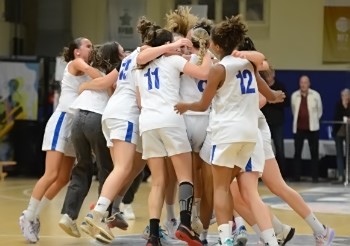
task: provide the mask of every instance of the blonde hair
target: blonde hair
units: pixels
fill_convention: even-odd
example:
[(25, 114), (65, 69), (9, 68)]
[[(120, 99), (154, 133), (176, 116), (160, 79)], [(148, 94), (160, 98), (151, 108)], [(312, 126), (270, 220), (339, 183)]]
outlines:
[(209, 46), (210, 37), (208, 33), (205, 29), (201, 28), (197, 28), (192, 31), (191, 40), (193, 44), (194, 47), (199, 49), (198, 56), (199, 59), (198, 60), (197, 65), (201, 65), (203, 61), (203, 59), (206, 53)]
[(195, 25), (198, 19), (198, 17), (190, 13), (191, 8), (187, 6), (180, 6), (179, 8), (166, 14), (166, 24), (165, 29), (169, 31), (174, 33), (178, 33), (185, 37), (190, 29)]

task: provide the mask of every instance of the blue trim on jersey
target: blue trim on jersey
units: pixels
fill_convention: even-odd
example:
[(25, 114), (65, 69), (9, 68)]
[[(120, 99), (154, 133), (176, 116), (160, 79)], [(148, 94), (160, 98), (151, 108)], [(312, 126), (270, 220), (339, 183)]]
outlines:
[(248, 161), (246, 166), (245, 169), (246, 172), (251, 172), (252, 170), (252, 164), (251, 157)]
[(56, 150), (57, 145), (59, 137), (60, 129), (61, 131), (62, 124), (64, 120), (64, 118), (66, 114), (66, 112), (61, 112), (61, 113), (57, 122), (55, 129), (52, 143), (51, 148), (51, 150)]
[(212, 149), (211, 155), (210, 162), (212, 162), (214, 157), (214, 153), (216, 149), (216, 145), (214, 145), (213, 144)]
[(128, 120), (128, 125), (126, 134), (125, 138), (125, 142), (127, 142), (131, 143), (133, 131), (133, 123), (129, 121)]

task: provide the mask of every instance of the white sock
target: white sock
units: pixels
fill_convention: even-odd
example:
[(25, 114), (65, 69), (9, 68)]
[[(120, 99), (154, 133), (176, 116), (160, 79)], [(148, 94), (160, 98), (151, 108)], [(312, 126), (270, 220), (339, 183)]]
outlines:
[(237, 216), (237, 217), (234, 218), (236, 226), (236, 229), (240, 228), (240, 227), (245, 225), (244, 221), (242, 217)]
[(31, 197), (27, 208), (24, 212), (25, 215), (28, 220), (33, 221), (35, 216), (35, 212), (37, 209), (40, 203), (41, 202), (37, 199), (33, 197)]
[(166, 204), (167, 218), (168, 221), (172, 221), (171, 220), (176, 218), (175, 213), (175, 206), (174, 204), (168, 205), (170, 204)]
[(201, 198), (195, 198), (194, 201), (194, 203), (192, 207), (192, 218), (199, 217), (200, 213), (200, 204)]
[(123, 196), (119, 196), (119, 195), (114, 199), (112, 207), (112, 212), (113, 214), (117, 212), (120, 212), (120, 205), (123, 199)]
[(283, 225), (279, 219), (274, 215), (273, 214), (272, 222), (273, 228), (276, 234), (279, 234), (283, 232)]
[(207, 239), (208, 229), (204, 229), (200, 235), (200, 240), (202, 241)]
[(315, 234), (323, 234), (325, 229), (323, 225), (315, 216), (312, 212), (305, 218), (305, 220), (307, 223), (312, 229)]
[(254, 224), (252, 227), (252, 228), (257, 235), (258, 236), (260, 237), (261, 236), (261, 232), (260, 229), (257, 224)]
[(278, 244), (276, 236), (274, 231), (271, 227), (270, 229), (265, 230), (261, 232), (261, 236), (262, 240), (266, 243), (264, 244), (268, 243), (269, 246), (278, 246)]
[(95, 206), (94, 211), (101, 212), (99, 213), (104, 213), (108, 208), (111, 203), (111, 201), (107, 198), (103, 197), (99, 197), (99, 198)]
[(224, 243), (227, 238), (231, 238), (232, 234), (232, 229), (230, 225), (228, 224), (220, 224), (222, 225), (218, 226), (219, 236), (221, 240), (222, 243)]
[(38, 207), (37, 208), (35, 212), (35, 218), (38, 218), (40, 213), (41, 213), (41, 212), (51, 201), (51, 200), (44, 196), (41, 200)]

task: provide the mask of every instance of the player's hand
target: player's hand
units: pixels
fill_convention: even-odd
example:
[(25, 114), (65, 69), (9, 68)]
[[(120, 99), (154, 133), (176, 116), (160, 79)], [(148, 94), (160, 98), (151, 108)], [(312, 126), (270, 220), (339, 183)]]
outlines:
[(189, 107), (189, 104), (187, 103), (180, 103), (182, 102), (178, 103), (174, 106), (174, 109), (177, 114), (181, 114), (181, 115), (187, 111)]
[(274, 91), (274, 93), (276, 97), (277, 98), (273, 101), (269, 103), (279, 103), (283, 102), (286, 97), (286, 96), (284, 92), (280, 90), (276, 91)]
[(79, 87), (78, 92), (79, 96), (84, 90), (86, 90), (85, 84), (89, 82), (86, 82), (82, 83)]

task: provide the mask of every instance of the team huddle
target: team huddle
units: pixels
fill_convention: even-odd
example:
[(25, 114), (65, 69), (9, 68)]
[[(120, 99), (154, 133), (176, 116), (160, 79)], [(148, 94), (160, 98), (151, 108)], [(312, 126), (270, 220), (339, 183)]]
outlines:
[[(247, 35), (247, 28), (240, 16), (233, 16), (215, 25), (210, 21), (191, 14), (189, 8), (180, 8), (166, 15), (167, 25), (161, 27), (143, 17), (139, 19), (137, 28), (141, 36), (141, 45), (128, 55), (118, 42), (109, 42), (95, 47), (87, 38), (76, 38), (64, 52), (64, 58), (67, 63), (61, 84), (61, 93), (58, 105), (46, 126), (42, 149), (46, 152), (46, 172), (35, 185), (28, 207), (24, 210), (19, 220), (21, 231), (28, 242), (35, 243), (39, 241), (40, 222), (39, 217), (41, 211), (58, 193), (69, 182), (61, 214), (60, 227), (71, 236), (80, 237), (79, 229), (103, 244), (110, 244), (115, 237), (110, 229), (116, 227), (126, 231), (128, 226), (119, 208), (124, 195), (135, 178), (143, 170), (146, 162), (152, 174), (152, 183), (148, 201), (149, 221), (143, 236), (146, 240), (146, 246), (162, 245), (164, 231), (160, 225), (161, 211), (165, 202), (167, 214), (164, 225), (168, 237), (183, 241), (191, 246), (208, 245), (207, 234), (214, 215), (218, 230), (218, 245), (246, 245), (248, 240), (245, 222), (250, 225), (260, 238), (258, 245), (286, 245), (293, 237), (296, 230), (278, 220), (260, 198), (258, 191), (258, 182), (260, 178), (271, 191), (285, 201), (313, 229), (316, 246), (331, 245), (335, 232), (318, 220), (300, 195), (285, 183), (280, 173), (271, 145), (271, 134), (265, 118), (260, 109), (267, 101), (271, 103), (284, 101), (284, 92), (271, 90), (264, 80), (264, 74), (272, 69)], [(99, 185), (99, 199), (78, 228), (76, 221), (92, 182), (93, 172), (92, 152), (96, 157)], [(174, 209), (176, 189), (177, 189), (180, 214), (176, 215)]]

